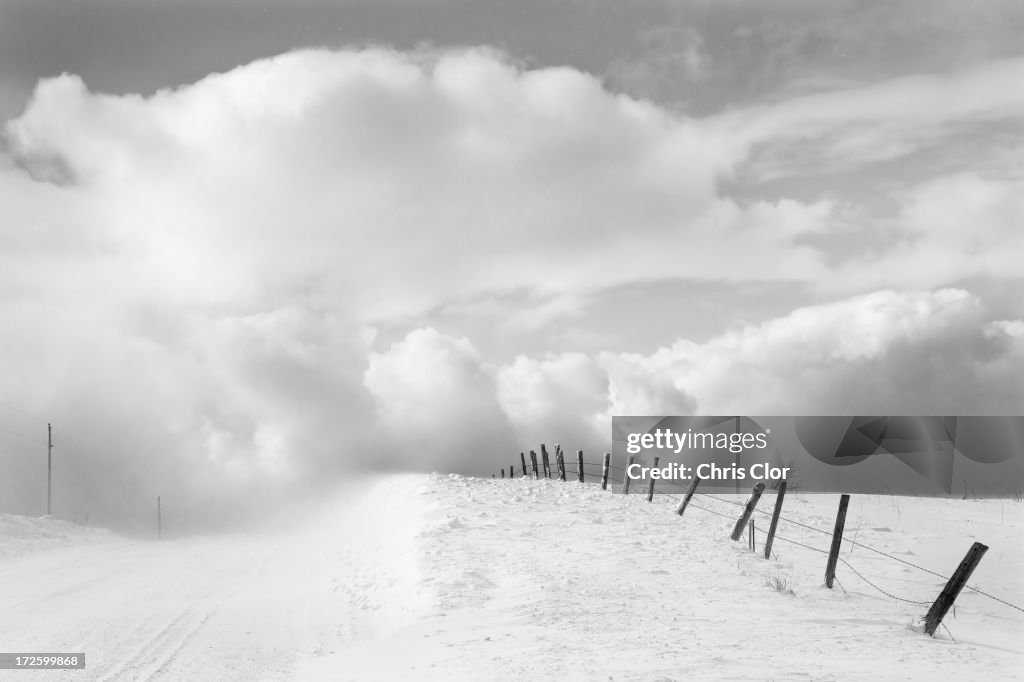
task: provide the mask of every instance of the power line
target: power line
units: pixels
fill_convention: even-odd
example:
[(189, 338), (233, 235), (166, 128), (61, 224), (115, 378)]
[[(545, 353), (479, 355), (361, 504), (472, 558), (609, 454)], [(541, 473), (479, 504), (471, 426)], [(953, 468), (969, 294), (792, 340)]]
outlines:
[(0, 426), (0, 431), (4, 432), (19, 438), (31, 443), (43, 446), (47, 446), (47, 443), (42, 441), (38, 441), (27, 435), (1, 427)]
[(47, 423), (45, 420), (35, 415), (29, 413), (5, 402), (0, 401), (0, 406), (4, 407), (31, 419), (35, 420), (41, 423)]
[[(51, 424), (47, 420), (19, 408), (4, 401), (0, 401), (0, 406), (4, 407), (12, 411), (43, 424)], [(91, 452), (91, 448), (85, 447), (81, 443), (67, 434), (66, 426), (62, 426), (60, 436), (62, 440), (74, 445), (78, 449), (85, 452)], [(0, 430), (25, 439), (40, 445), (47, 445), (47, 442), (31, 440), (28, 436), (0, 427)]]

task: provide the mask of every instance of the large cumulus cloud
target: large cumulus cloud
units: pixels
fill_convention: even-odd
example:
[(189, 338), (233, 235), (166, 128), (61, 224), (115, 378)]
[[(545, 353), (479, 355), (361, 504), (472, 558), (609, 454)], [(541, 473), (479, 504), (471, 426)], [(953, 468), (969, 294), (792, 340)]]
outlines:
[[(56, 424), (60, 435), (58, 481), (62, 508), (103, 518), (143, 516), (152, 496), (186, 500), (194, 512), (294, 486), (297, 490), (367, 466), (453, 469), (481, 473), (540, 440), (605, 450), (611, 414), (664, 412), (979, 411), (1020, 407), (1020, 322), (992, 317), (980, 301), (960, 290), (935, 290), (961, 277), (1012, 269), (1006, 246), (1020, 209), (1014, 180), (977, 174), (919, 183), (905, 191), (892, 227), (901, 238), (889, 254), (828, 252), (827, 240), (846, 209), (835, 198), (739, 197), (723, 189), (766, 145), (791, 143), (782, 121), (811, 121), (815, 136), (843, 130), (842, 115), (812, 116), (798, 102), (699, 120), (611, 92), (595, 77), (566, 67), (528, 70), (490, 49), (404, 53), (377, 50), (293, 52), (147, 96), (95, 94), (74, 74), (41, 81), (22, 115), (5, 126), (9, 153), (0, 156), (0, 326), (3, 397)], [(575, 352), (524, 355), (509, 347), (492, 357), (478, 348), (472, 334), (415, 323), (433, 310), (515, 295), (543, 303), (541, 325), (609, 287), (680, 277), (732, 282), (798, 281), (841, 298), (698, 343), (684, 340), (652, 354)], [(40, 470), (20, 451), (3, 455), (28, 490), (39, 482)], [(983, 118), (977, 106), (916, 121), (933, 132), (957, 115)], [(21, 511), (32, 511), (33, 497), (8, 482), (0, 492)], [(874, 102), (857, 124), (885, 133), (883, 103)], [(946, 267), (896, 267), (914, 248)], [(933, 208), (954, 190), (964, 195), (959, 215)], [(976, 220), (988, 226), (969, 240), (955, 226)], [(398, 320), (412, 327), (384, 341), (381, 328)], [(1008, 96), (990, 102), (996, 114), (1017, 110)], [(892, 286), (920, 288), (920, 293), (859, 293)], [(970, 257), (957, 262), (949, 253), (967, 248)]]

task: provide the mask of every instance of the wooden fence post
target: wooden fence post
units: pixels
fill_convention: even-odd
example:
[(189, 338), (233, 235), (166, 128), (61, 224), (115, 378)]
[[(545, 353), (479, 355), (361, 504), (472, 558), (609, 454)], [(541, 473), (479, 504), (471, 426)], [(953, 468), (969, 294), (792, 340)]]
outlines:
[(779, 486), (772, 518), (770, 525), (766, 542), (764, 555), (765, 559), (769, 559), (780, 515), (787, 486), (787, 483), (784, 479)]
[(527, 476), (527, 467), (525, 458), (525, 454), (521, 451), (521, 461), (523, 474), (523, 478)]
[(749, 519), (748, 531), (749, 547), (751, 551), (756, 551), (755, 536), (755, 522), (753, 518)]
[(564, 482), (566, 481), (566, 475), (564, 453), (559, 445), (556, 444), (556, 462), (560, 480)]
[[(653, 499), (655, 484), (655, 479), (652, 475), (649, 485), (647, 499), (648, 502), (651, 503)], [(659, 458), (655, 456), (653, 463), (653, 469), (657, 469), (659, 462)]]
[(832, 589), (835, 576), (835, 570), (841, 546), (842, 538), (847, 510), (850, 497), (848, 494), (842, 494), (840, 501), (833, 536), (827, 563), (825, 581), (828, 588)]
[(938, 626), (982, 558), (989, 548), (982, 543), (974, 542), (962, 561), (927, 613), (925, 620), (925, 633), (933, 635)]
[(695, 475), (686, 493), (684, 498), (676, 510), (676, 512), (679, 516), (683, 515), (695, 492), (701, 479), (699, 476)]
[(578, 482), (584, 482), (584, 472), (583, 451), (578, 449), (577, 454), (577, 468)]
[(505, 477), (505, 471), (504, 466), (501, 470), (501, 478), (504, 479)]
[(535, 479), (539, 479), (539, 475), (537, 457), (536, 452), (530, 449), (530, 455), (532, 466), (532, 470), (535, 476)]
[(541, 451), (542, 463), (542, 467), (546, 478), (550, 478), (550, 466), (549, 455), (546, 449), (545, 443), (540, 445)]
[(627, 465), (624, 471), (622, 486), (621, 490), (622, 494), (628, 494), (629, 490), (630, 480), (628, 473), (630, 467), (634, 461), (635, 455), (630, 455), (627, 461)]
[(610, 461), (611, 455), (608, 451), (604, 455), (602, 469), (602, 485), (601, 483), (602, 490), (606, 490), (607, 486), (610, 468)]
[(757, 483), (753, 489), (752, 493), (745, 506), (743, 512), (735, 524), (731, 537), (733, 541), (738, 540), (742, 534), (743, 529), (746, 525), (756, 506), (762, 494), (765, 487), (765, 483)]

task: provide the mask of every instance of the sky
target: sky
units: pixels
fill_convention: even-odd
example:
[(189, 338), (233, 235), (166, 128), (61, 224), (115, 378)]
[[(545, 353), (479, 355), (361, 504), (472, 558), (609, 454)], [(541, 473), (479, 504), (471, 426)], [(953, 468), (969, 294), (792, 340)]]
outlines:
[(371, 469), (445, 471), (487, 475), (543, 442), (596, 454), (610, 449), (612, 414), (1024, 414), (1024, 6), (1014, 1), (922, 2), (484, 1), (425, 0), (261, 2), (0, 0), (0, 465), (0, 511), (39, 513), (45, 491), (46, 423), (54, 424), (55, 514), (115, 524), (141, 523), (160, 494), (185, 524), (204, 518), (241, 519), (266, 503)]

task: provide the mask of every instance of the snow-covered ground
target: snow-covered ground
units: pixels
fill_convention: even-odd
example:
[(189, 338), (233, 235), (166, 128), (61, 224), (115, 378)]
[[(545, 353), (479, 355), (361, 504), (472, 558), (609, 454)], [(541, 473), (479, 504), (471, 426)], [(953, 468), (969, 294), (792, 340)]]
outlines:
[[(929, 680), (938, 678), (994, 681), (1024, 679), (1024, 613), (967, 589), (935, 639), (911, 627), (945, 583), (941, 578), (862, 547), (845, 544), (834, 591), (823, 586), (825, 554), (777, 539), (772, 561), (728, 538), (740, 497), (699, 495), (682, 520), (673, 513), (676, 498), (615, 495), (590, 484), (397, 474), (360, 484), (278, 531), (154, 542), (131, 540), (50, 520), (0, 516), (0, 642), (4, 651), (85, 651), (86, 671), (0, 672), (0, 679), (164, 680)], [(991, 546), (969, 584), (1016, 605), (1024, 604), (1024, 504), (1018, 502), (853, 496), (845, 537), (944, 575), (950, 574), (974, 539)], [(778, 535), (826, 551), (838, 496), (789, 494), (783, 514), (826, 533), (782, 522)], [(760, 551), (768, 518), (757, 515), (757, 543)], [(775, 497), (766, 493), (759, 508), (769, 512)]]

